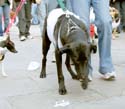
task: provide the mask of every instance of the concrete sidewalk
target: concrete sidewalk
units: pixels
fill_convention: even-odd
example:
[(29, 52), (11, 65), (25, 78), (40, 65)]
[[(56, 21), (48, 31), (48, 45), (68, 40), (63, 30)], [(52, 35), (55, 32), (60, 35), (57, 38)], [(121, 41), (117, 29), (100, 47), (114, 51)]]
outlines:
[[(63, 63), (63, 68), (65, 80), (65, 84), (68, 92), (67, 95), (59, 95), (58, 92), (58, 83), (57, 78), (56, 67), (55, 63), (51, 63), (52, 57), (53, 48), (52, 46), (48, 54), (47, 69), (47, 78), (43, 79), (39, 78), (41, 67), (41, 57), (42, 51), (40, 31), (38, 24), (37, 26), (31, 26), (31, 33), (34, 37), (34, 39), (28, 39), (24, 42), (20, 42), (18, 36), (18, 31), (17, 27), (13, 26), (11, 29), (11, 38), (15, 43), (18, 52), (17, 54), (13, 54), (8, 52), (6, 55), (4, 63), (5, 67), (5, 71), (9, 76), (5, 78), (0, 75), (0, 109), (64, 109), (62, 108), (69, 109), (121, 109), (125, 109), (125, 73), (125, 33), (121, 33), (119, 38), (115, 39), (117, 40), (112, 40), (112, 51), (113, 63), (114, 63), (117, 75), (116, 81), (105, 81), (101, 79), (101, 75), (98, 72), (98, 61), (99, 63), (98, 53), (92, 55), (92, 64), (94, 69), (93, 76), (93, 81), (89, 83), (88, 89), (87, 90), (83, 90), (80, 85), (79, 81), (72, 80)], [(27, 71), (28, 65), (33, 61), (40, 63), (40, 67), (36, 70), (32, 71)], [(1, 66), (0, 69), (1, 71)]]

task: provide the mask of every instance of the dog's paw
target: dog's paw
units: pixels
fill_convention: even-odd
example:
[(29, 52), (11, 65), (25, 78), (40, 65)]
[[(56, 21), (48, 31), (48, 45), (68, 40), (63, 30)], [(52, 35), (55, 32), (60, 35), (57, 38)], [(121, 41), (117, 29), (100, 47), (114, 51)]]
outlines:
[(59, 89), (59, 94), (61, 95), (65, 95), (67, 92), (66, 88), (64, 87)]
[(45, 73), (41, 73), (40, 76), (40, 78), (46, 78), (46, 74)]
[(83, 89), (87, 89), (88, 87), (88, 83), (84, 82), (82, 82), (81, 85)]

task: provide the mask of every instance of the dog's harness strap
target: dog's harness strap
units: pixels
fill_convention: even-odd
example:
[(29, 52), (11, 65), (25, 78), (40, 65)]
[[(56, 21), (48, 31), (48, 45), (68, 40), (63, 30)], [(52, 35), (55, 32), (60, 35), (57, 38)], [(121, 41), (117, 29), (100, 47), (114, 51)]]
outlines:
[[(67, 34), (68, 36), (70, 32), (77, 29), (81, 29), (80, 28), (70, 17), (69, 15), (68, 19), (68, 23), (67, 21), (68, 29)], [(69, 25), (72, 24), (72, 26)], [(67, 16), (66, 15), (66, 17), (67, 17)]]

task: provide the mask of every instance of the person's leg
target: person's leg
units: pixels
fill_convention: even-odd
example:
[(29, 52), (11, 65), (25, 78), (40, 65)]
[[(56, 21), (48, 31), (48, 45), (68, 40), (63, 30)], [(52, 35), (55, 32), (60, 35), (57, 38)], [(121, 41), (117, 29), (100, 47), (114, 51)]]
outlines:
[(25, 6), (25, 16), (26, 20), (25, 21), (26, 25), (25, 34), (26, 38), (28, 36), (30, 36), (30, 31), (29, 33), (31, 24), (31, 17), (32, 19), (31, 14), (31, 1), (29, 0), (27, 0), (27, 4)]
[(65, 0), (66, 6), (67, 9), (72, 12), (72, 10), (71, 1), (69, 0)]
[(0, 36), (3, 36), (3, 32), (2, 23), (3, 17), (2, 19), (3, 15), (3, 8), (4, 7), (0, 6)]
[(58, 0), (48, 0), (48, 12), (49, 12), (54, 9), (58, 6), (57, 1)]
[[(25, 19), (26, 21), (25, 16), (25, 4), (24, 4), (18, 14), (18, 18), (19, 20), (18, 24), (19, 34), (19, 38), (24, 37), (25, 37), (25, 32), (26, 26)], [(19, 3), (20, 2), (16, 2), (16, 7), (18, 7)], [(24, 40), (25, 40), (25, 39), (24, 38)]]
[(31, 12), (32, 18), (31, 23), (34, 25), (40, 24), (39, 23), (37, 15), (37, 4), (32, 3), (32, 7)]
[(39, 22), (40, 20), (40, 26), (41, 36), (43, 32), (43, 27), (46, 15), (47, 15), (47, 8), (48, 6), (46, 0), (41, 0), (43, 1), (39, 4), (38, 5), (38, 13), (37, 11)]
[(6, 4), (3, 6), (3, 10), (4, 22), (4, 32), (5, 32), (9, 24), (10, 14), (10, 5)]
[[(90, 10), (90, 4), (91, 6), (90, 1), (92, 0), (79, 0), (79, 2), (76, 0), (71, 0), (66, 2), (71, 3), (68, 5), (72, 5), (69, 7), (71, 8), (72, 6), (72, 12), (79, 16), (81, 20), (85, 23), (86, 27), (89, 29), (90, 22), (89, 18)], [(69, 8), (68, 6), (67, 7)]]
[(125, 33), (125, 1), (122, 1), (121, 5), (121, 9), (122, 19), (122, 28)]
[(111, 51), (111, 44), (112, 28), (112, 24), (111, 24), (112, 22), (111, 17), (109, 11), (109, 0), (93, 0), (92, 5), (94, 9), (95, 13), (95, 23), (97, 27), (99, 42), (98, 40), (99, 52), (99, 56), (100, 60), (99, 65), (99, 71), (101, 74), (105, 74), (109, 72), (110, 73), (114, 71), (114, 67), (112, 62)]

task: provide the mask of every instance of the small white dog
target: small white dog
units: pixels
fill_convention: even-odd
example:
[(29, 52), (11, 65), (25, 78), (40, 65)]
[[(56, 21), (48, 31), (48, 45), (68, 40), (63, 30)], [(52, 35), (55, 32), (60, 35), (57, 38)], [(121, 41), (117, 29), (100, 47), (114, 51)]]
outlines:
[(3, 61), (6, 53), (8, 51), (15, 53), (17, 53), (17, 51), (16, 51), (14, 43), (11, 41), (9, 36), (2, 36), (4, 37), (0, 37), (0, 60), (1, 64), (2, 76), (7, 76), (7, 74), (6, 74), (4, 69), (4, 65)]

